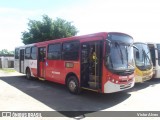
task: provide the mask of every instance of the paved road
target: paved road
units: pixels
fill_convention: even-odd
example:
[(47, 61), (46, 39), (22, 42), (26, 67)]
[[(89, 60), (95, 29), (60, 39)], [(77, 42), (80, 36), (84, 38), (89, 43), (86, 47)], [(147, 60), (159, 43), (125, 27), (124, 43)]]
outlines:
[[(5, 75), (1, 73), (0, 82), (0, 111), (148, 111), (156, 111), (160, 110), (160, 99), (159, 95), (160, 87), (160, 80), (156, 79), (153, 79), (144, 83), (136, 84), (134, 88), (124, 91), (116, 93), (108, 94), (100, 94), (88, 91), (84, 91), (81, 95), (74, 95), (70, 94), (64, 86), (47, 81), (40, 81), (36, 79), (26, 80), (24, 75), (18, 74), (17, 73), (8, 75), (6, 73)], [(58, 112), (64, 116), (67, 116), (67, 114), (63, 112)], [(83, 114), (93, 114), (90, 112), (86, 112)], [(77, 115), (81, 115), (80, 113)]]

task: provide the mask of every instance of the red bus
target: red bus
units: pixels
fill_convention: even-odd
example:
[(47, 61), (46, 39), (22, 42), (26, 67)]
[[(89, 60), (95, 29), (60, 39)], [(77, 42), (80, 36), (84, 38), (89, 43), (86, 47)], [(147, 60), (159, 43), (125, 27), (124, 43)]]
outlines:
[(133, 43), (133, 38), (127, 34), (115, 32), (100, 32), (102, 33), (88, 34), (90, 35), (77, 36), (47, 41), (31, 44), (15, 48), (15, 60), (14, 64), (15, 68), (18, 72), (26, 74), (26, 78), (29, 79), (32, 77), (36, 77), (42, 80), (47, 80), (66, 85), (70, 92), (75, 94), (79, 93), (81, 89), (86, 89), (102, 93), (109, 93), (116, 92), (128, 89), (133, 87), (135, 82), (134, 74), (134, 70)]

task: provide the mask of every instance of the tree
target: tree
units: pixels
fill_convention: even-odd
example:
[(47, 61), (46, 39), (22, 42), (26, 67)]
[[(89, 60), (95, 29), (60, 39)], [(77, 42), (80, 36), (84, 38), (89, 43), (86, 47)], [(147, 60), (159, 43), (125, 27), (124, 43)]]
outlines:
[(21, 38), (24, 44), (29, 44), (39, 42), (50, 40), (61, 38), (70, 37), (75, 35), (79, 32), (78, 31), (76, 27), (72, 25), (72, 22), (67, 22), (66, 20), (59, 18), (58, 18), (55, 20), (53, 20), (46, 15), (43, 15), (42, 17), (42, 21), (30, 20), (29, 19), (28, 28), (29, 26), (28, 31), (26, 31), (22, 32), (22, 38)]
[(3, 49), (0, 51), (0, 55), (14, 55), (14, 51), (8, 51), (7, 49)]

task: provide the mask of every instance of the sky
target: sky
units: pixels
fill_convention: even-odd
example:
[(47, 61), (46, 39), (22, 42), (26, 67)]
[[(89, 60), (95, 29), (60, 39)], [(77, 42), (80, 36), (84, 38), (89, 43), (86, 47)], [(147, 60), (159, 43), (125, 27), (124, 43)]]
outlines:
[(133, 37), (135, 42), (159, 42), (160, 38), (160, 9), (158, 0), (0, 0), (0, 50), (4, 49), (8, 49), (10, 51), (14, 50), (15, 47), (23, 45), (21, 38), (22, 32), (27, 30), (28, 27), (27, 24), (29, 21), (29, 19), (34, 20), (41, 20), (43, 15), (45, 14), (54, 19), (58, 17), (64, 19), (68, 21), (72, 21), (72, 24), (75, 25), (79, 32), (77, 35), (81, 35), (99, 32), (121, 32), (129, 34)]

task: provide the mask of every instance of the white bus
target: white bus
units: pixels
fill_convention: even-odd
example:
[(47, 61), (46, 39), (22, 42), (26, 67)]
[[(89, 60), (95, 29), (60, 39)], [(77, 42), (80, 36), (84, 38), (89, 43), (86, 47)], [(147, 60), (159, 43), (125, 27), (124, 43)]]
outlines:
[(28, 79), (29, 78), (32, 76), (36, 76), (34, 74), (34, 72), (32, 72), (29, 74), (27, 74), (26, 73), (28, 72), (25, 70), (31, 70), (26, 68), (32, 68), (33, 70), (34, 71), (36, 71), (33, 69), (36, 69), (37, 67), (37, 58), (36, 60), (37, 56), (36, 51), (37, 50), (35, 46), (32, 44), (28, 44), (30, 45), (27, 45), (15, 48), (15, 55), (14, 68), (15, 70), (21, 73), (24, 73)]
[(160, 42), (159, 44), (157, 43), (148, 43), (149, 48), (151, 53), (151, 57), (153, 65), (153, 78), (160, 78)]

